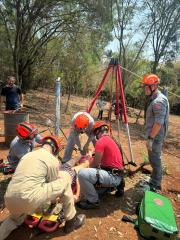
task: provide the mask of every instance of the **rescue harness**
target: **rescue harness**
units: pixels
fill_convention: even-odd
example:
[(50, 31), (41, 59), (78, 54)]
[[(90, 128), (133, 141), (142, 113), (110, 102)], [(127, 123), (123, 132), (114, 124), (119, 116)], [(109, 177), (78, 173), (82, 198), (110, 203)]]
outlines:
[(96, 168), (96, 176), (97, 180), (95, 184), (93, 185), (97, 188), (101, 188), (105, 187), (106, 188), (111, 186), (106, 186), (102, 185), (102, 183), (100, 181), (100, 170), (103, 170), (109, 172), (107, 173), (113, 175), (117, 176), (121, 176), (123, 179), (124, 174), (124, 170), (123, 169), (113, 168), (103, 167), (101, 166), (100, 168)]

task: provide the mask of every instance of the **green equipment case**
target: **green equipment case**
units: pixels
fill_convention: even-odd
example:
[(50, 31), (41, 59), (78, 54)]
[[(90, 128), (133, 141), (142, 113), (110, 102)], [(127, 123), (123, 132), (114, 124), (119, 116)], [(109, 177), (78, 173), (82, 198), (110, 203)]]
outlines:
[(141, 235), (147, 239), (158, 240), (175, 240), (179, 238), (177, 238), (178, 232), (178, 230), (176, 222), (175, 217), (171, 203), (168, 198), (165, 197), (161, 195), (150, 191), (146, 191), (144, 196), (141, 202), (139, 210), (138, 219), (135, 224), (138, 228)]

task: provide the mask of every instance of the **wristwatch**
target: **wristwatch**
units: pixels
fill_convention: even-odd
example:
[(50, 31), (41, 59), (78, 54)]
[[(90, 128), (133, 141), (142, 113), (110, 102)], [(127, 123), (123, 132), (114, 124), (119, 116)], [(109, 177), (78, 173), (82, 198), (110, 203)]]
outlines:
[(150, 140), (154, 140), (154, 138), (150, 136), (148, 136), (149, 141)]

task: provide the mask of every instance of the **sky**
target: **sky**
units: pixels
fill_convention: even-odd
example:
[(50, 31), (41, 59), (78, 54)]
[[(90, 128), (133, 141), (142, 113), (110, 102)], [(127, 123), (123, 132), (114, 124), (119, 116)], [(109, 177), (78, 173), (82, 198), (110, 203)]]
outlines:
[(109, 43), (106, 47), (106, 50), (112, 50), (114, 52), (118, 52), (119, 47), (119, 43), (117, 39), (113, 38), (115, 39)]

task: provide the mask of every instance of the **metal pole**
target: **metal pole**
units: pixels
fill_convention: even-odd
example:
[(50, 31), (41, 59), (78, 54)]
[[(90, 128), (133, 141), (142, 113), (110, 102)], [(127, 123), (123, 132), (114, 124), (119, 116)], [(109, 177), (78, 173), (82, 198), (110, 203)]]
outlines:
[(120, 131), (119, 116), (119, 87), (120, 87), (118, 82), (117, 67), (116, 68), (116, 99), (114, 112), (117, 114), (116, 117), (118, 128), (118, 139), (120, 143)]
[(60, 135), (60, 91), (61, 93), (60, 89), (61, 90), (60, 78), (59, 76), (56, 80), (55, 87), (55, 107), (56, 111), (55, 116), (55, 135), (58, 136)]
[(126, 109), (125, 99), (124, 94), (122, 81), (121, 74), (120, 66), (121, 65), (117, 64), (117, 75), (119, 83), (121, 96), (122, 105), (123, 109), (124, 119), (126, 127), (126, 131), (128, 139), (128, 144), (131, 160), (132, 163), (135, 164), (133, 155), (132, 150), (131, 140), (130, 136), (128, 123)]

